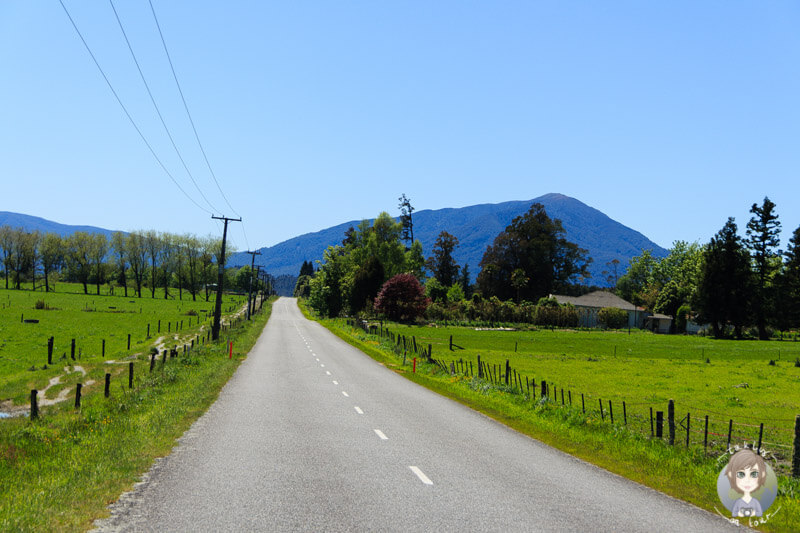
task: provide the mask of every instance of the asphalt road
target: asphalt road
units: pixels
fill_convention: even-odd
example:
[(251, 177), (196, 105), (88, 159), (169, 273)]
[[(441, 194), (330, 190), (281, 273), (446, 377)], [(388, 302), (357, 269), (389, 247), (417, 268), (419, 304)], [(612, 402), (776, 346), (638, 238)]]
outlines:
[(644, 531), (710, 531), (737, 530), (724, 519), (607, 472), (551, 448), (412, 383), (390, 371), (302, 316), (292, 299), (281, 298), (274, 306), (271, 319), (256, 345), (209, 411), (186, 433), (171, 455), (158, 462), (136, 489), (112, 506), (112, 517), (97, 524), (101, 531)]

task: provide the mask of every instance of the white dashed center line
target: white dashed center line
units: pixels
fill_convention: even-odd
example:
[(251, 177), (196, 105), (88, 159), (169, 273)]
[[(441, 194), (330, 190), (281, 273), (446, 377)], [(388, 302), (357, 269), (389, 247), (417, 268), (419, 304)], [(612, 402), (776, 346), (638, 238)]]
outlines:
[(349, 397), (349, 394), (347, 392), (343, 391), (342, 390), (342, 394), (346, 397)]
[(364, 414), (363, 410), (361, 410), (361, 408), (357, 406), (354, 407), (354, 408), (357, 413), (361, 415), (362, 414)]
[(331, 374), (331, 372), (330, 371), (326, 371), (326, 374), (330, 376)]
[(333, 383), (334, 385), (338, 385), (339, 384), (338, 381), (334, 380)]
[(388, 440), (388, 438), (382, 431), (378, 429), (374, 429), (374, 431), (378, 437), (382, 440)]
[(433, 485), (433, 483), (418, 467), (414, 466), (409, 466), (409, 467), (414, 473), (424, 484), (429, 485)]

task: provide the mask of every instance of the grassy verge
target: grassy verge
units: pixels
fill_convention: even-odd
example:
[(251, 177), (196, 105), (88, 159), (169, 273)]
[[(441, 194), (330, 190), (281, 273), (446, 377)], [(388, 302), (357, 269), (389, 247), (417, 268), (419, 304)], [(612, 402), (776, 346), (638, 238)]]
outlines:
[(146, 362), (136, 363), (137, 385), (132, 389), (127, 389), (127, 379), (113, 379), (111, 395), (107, 400), (99, 391), (84, 397), (81, 409), (74, 409), (71, 401), (47, 409), (39, 420), (11, 419), (0, 422), (0, 531), (80, 531), (88, 529), (95, 519), (107, 515), (106, 505), (128, 490), (150, 466), (155, 458), (168, 454), (178, 438), (211, 404), (257, 339), (270, 314), (271, 302), (265, 303), (262, 311), (254, 315), (252, 320), (226, 331), (220, 338), (234, 341), (234, 359), (228, 359), (227, 342), (206, 344), (163, 363), (159, 361), (151, 374)]
[[(712, 512), (727, 512), (718, 499), (716, 488), (717, 475), (727, 462), (727, 457), (706, 456), (701, 447), (670, 446), (661, 441), (628, 430), (620, 424), (612, 425), (591, 413), (584, 415), (579, 408), (574, 409), (552, 402), (530, 399), (523, 395), (511, 393), (510, 389), (475, 378), (449, 376), (434, 365), (417, 360), (417, 373), (411, 373), (410, 358), (404, 366), (401, 358), (396, 355), (391, 344), (334, 320), (319, 320), (322, 324), (339, 337), (412, 381), (479, 411), (523, 433), (589, 462)], [(768, 512), (779, 511), (757, 528), (766, 531), (797, 531), (800, 518), (800, 481), (779, 475), (779, 497)], [(311, 315), (300, 305), (307, 317)]]

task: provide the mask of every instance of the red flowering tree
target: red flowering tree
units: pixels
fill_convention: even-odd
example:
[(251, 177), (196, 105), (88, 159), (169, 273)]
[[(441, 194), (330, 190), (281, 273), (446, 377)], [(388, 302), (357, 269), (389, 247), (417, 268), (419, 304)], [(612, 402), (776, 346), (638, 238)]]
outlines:
[(377, 312), (383, 314), (392, 321), (411, 321), (425, 313), (430, 301), (425, 295), (425, 290), (413, 274), (397, 274), (385, 282), (375, 300), (374, 307)]

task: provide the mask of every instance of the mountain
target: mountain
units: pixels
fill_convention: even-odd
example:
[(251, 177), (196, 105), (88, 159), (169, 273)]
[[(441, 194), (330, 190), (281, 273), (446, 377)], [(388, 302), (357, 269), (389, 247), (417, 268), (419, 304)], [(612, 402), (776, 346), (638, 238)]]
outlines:
[(78, 231), (90, 233), (101, 233), (109, 237), (114, 233), (114, 231), (92, 226), (67, 225), (47, 220), (43, 218), (10, 212), (0, 211), (0, 226), (8, 225), (13, 228), (21, 227), (25, 230), (30, 232), (38, 230), (43, 233), (55, 233), (63, 237)]
[[(486, 249), (514, 218), (527, 212), (533, 203), (541, 203), (550, 217), (560, 219), (566, 232), (566, 238), (587, 250), (594, 260), (589, 269), (592, 275), (591, 284), (606, 285), (602, 272), (609, 269), (606, 264), (617, 258), (620, 262), (619, 274), (624, 273), (630, 258), (641, 254), (643, 249), (649, 249), (657, 257), (666, 256), (668, 252), (648, 239), (644, 235), (613, 220), (598, 210), (568, 196), (552, 193), (531, 200), (477, 205), (468, 207), (418, 211), (413, 214), (414, 236), (421, 241), (425, 255), (429, 256), (436, 238), (441, 231), (445, 230), (457, 237), (461, 243), (453, 255), (460, 265), (468, 264), (473, 282), (479, 271), (479, 263)], [(256, 262), (272, 275), (297, 275), (304, 260), (321, 260), (323, 252), (328, 246), (341, 243), (348, 228), (357, 226), (360, 221), (350, 221), (320, 231), (299, 236), (270, 247), (260, 248), (261, 255), (256, 257)], [(231, 256), (228, 264), (238, 266), (250, 264), (250, 255), (238, 253)]]

